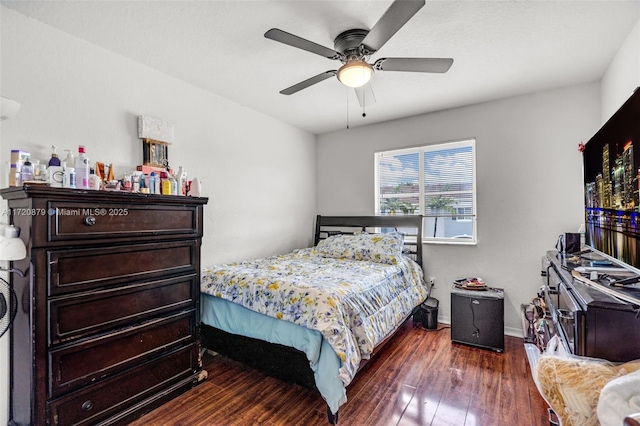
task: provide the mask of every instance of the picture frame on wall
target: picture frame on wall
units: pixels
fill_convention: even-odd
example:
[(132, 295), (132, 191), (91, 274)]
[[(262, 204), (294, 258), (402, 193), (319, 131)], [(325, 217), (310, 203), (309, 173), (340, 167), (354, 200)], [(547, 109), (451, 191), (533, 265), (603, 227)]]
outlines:
[(168, 167), (168, 144), (165, 142), (153, 140), (146, 137), (143, 141), (143, 165), (157, 167)]
[(174, 125), (159, 118), (142, 115), (138, 117), (138, 133), (139, 137), (143, 142), (143, 165), (147, 166), (168, 168), (168, 146), (174, 142)]

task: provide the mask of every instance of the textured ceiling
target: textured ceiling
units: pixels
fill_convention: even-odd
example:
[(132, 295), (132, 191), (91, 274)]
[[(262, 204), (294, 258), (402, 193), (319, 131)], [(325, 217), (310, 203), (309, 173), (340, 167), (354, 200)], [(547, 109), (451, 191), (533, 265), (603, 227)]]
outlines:
[(377, 102), (368, 108), (364, 119), (354, 93), (332, 78), (290, 96), (279, 95), (280, 90), (325, 71), (338, 69), (340, 63), (264, 38), (263, 33), (275, 27), (331, 48), (336, 34), (351, 28), (372, 28), (392, 1), (158, 1), (33, 1), (0, 1), (2, 5), (199, 87), (314, 133), (319, 134), (346, 128), (347, 120), (352, 127), (600, 79), (620, 46), (640, 18), (640, 0), (602, 1), (429, 1), (370, 61), (383, 57), (452, 57), (455, 61), (447, 74), (377, 72), (371, 81)]

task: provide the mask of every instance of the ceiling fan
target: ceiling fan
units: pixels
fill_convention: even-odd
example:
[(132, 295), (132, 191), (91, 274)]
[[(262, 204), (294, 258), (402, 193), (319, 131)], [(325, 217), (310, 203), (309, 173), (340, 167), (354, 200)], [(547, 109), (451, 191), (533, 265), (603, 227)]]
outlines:
[(330, 59), (342, 61), (343, 65), (337, 70), (326, 71), (280, 91), (281, 94), (290, 95), (334, 76), (347, 87), (354, 87), (361, 107), (376, 102), (369, 83), (374, 71), (422, 72), (427, 73), (444, 73), (448, 71), (454, 60), (450, 58), (380, 58), (372, 64), (368, 63), (369, 57), (376, 52), (425, 5), (425, 0), (395, 0), (371, 30), (359, 29), (350, 29), (339, 34), (334, 41), (334, 50), (276, 28), (271, 29), (264, 34), (265, 37)]

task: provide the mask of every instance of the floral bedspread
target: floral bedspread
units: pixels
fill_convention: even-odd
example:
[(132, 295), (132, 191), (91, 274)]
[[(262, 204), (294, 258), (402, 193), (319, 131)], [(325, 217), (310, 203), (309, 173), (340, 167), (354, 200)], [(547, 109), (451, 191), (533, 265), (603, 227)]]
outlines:
[(373, 348), (401, 323), (412, 310), (427, 297), (427, 290), (422, 277), (422, 270), (418, 264), (403, 256), (396, 265), (366, 261), (348, 260), (320, 257), (312, 247), (281, 255), (261, 259), (217, 266), (202, 271), (201, 292), (228, 300), (265, 315), (292, 322), (301, 326), (320, 331), (342, 361), (339, 376), (346, 386), (351, 382), (362, 359), (368, 359)]

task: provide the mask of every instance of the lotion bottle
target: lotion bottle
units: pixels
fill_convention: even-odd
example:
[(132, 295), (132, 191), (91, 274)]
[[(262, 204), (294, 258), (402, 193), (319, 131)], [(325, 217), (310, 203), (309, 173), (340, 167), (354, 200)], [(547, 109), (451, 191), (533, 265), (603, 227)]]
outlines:
[(161, 172), (161, 191), (162, 195), (171, 195), (171, 182), (168, 177), (168, 173), (166, 172)]
[(57, 148), (56, 146), (52, 146), (52, 152), (51, 157), (48, 163), (48, 165), (49, 167), (54, 166), (59, 166), (61, 165), (61, 161), (58, 156), (57, 152)]
[(168, 178), (168, 179), (170, 183), (170, 195), (179, 195), (178, 190), (178, 183), (177, 181), (172, 174), (169, 173)]
[(89, 176), (90, 189), (93, 190), (100, 190), (101, 188), (101, 182), (100, 177), (96, 174), (94, 169), (91, 169), (91, 172)]
[(90, 180), (89, 182), (90, 168), (89, 160), (85, 154), (85, 147), (81, 144), (78, 149), (79, 154), (75, 161), (76, 183), (76, 187), (79, 189), (90, 189)]
[(187, 184), (187, 175), (182, 166), (179, 166), (178, 172), (177, 173), (175, 177), (177, 182), (177, 195), (186, 196), (187, 194), (186, 188)]
[(75, 160), (71, 150), (64, 150), (67, 152), (67, 156), (65, 158), (63, 162), (64, 163), (63, 166), (73, 168), (75, 167)]

